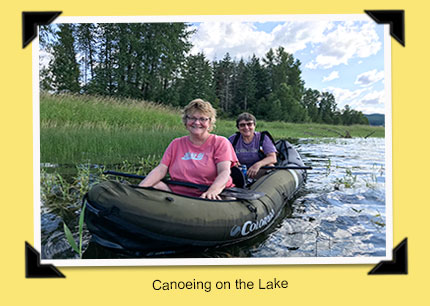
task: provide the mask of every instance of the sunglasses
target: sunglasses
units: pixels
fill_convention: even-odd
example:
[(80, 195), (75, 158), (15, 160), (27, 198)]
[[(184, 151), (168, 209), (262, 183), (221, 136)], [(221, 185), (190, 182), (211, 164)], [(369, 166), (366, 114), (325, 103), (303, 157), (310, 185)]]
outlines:
[(244, 126), (252, 127), (254, 124), (254, 122), (249, 122), (245, 123), (239, 123), (238, 127), (239, 126), (241, 128), (246, 127)]
[(186, 117), (188, 121), (193, 122), (194, 122), (198, 121), (202, 123), (206, 123), (206, 122), (211, 119), (207, 117), (199, 117), (201, 118), (191, 117), (188, 116)]

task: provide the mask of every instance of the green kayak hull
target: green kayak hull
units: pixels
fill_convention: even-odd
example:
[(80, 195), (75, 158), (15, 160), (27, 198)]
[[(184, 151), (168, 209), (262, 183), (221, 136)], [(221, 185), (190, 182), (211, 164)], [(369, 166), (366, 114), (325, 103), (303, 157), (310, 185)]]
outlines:
[[(236, 243), (252, 238), (268, 229), (277, 219), (288, 200), (291, 199), (304, 182), (307, 172), (303, 170), (280, 169), (270, 171), (251, 185), (248, 190), (263, 192), (264, 196), (254, 200), (210, 200), (180, 195), (151, 188), (145, 188), (113, 181), (106, 181), (98, 184), (91, 188), (86, 197), (87, 208), (85, 215), (85, 222), (95, 242), (109, 248), (124, 250), (150, 252), (177, 249), (187, 247), (213, 247)], [(278, 166), (305, 166), (296, 150), (287, 141), (279, 141), (276, 143), (279, 153)]]

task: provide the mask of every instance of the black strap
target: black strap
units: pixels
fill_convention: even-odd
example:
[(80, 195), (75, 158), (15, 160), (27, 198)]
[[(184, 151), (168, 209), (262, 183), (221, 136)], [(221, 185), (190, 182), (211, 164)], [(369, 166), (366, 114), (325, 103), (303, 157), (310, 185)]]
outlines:
[(273, 144), (274, 146), (275, 144), (275, 143), (274, 139), (271, 134), (267, 131), (262, 131), (261, 134), (262, 137), (260, 139), (260, 145), (262, 146), (264, 138), (264, 135), (267, 135)]
[(267, 131), (262, 131), (260, 136), (259, 149), (258, 153), (260, 158), (261, 159), (262, 159), (266, 157), (266, 155), (263, 149), (263, 145), (264, 137), (267, 135), (272, 142), (275, 147), (276, 147), (275, 141), (274, 140), (270, 133)]
[(236, 152), (236, 146), (238, 141), (240, 137), (240, 132), (236, 132), (235, 138), (234, 139), (232, 145)]

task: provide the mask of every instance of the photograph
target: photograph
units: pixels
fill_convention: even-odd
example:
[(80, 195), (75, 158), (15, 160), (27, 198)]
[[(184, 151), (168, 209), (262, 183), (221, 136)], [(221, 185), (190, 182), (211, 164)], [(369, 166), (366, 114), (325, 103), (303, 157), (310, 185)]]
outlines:
[(59, 17), (52, 24), (39, 26), (38, 38), (33, 43), (33, 115), (35, 170), (34, 176), (35, 246), (40, 250), (41, 262), (64, 266), (308, 264), (375, 264), (392, 258), (393, 234), (392, 209), (391, 44), (388, 24), (378, 24), (365, 14), (322, 15), (238, 15), (110, 17)]

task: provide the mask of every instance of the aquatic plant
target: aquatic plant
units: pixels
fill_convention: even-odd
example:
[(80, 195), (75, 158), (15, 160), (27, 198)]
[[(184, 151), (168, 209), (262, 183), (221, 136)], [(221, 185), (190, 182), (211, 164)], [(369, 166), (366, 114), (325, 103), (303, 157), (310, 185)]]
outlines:
[(87, 192), (90, 185), (90, 167), (89, 163), (84, 165), (80, 165), (76, 166), (77, 168), (77, 175), (72, 183), (73, 188), (78, 192), (79, 197), (81, 197)]
[(110, 169), (108, 170), (114, 170), (120, 172), (124, 172), (136, 174), (141, 175), (145, 175), (147, 174), (154, 168), (159, 164), (161, 158), (158, 156), (154, 154), (155, 155), (150, 155), (145, 157), (141, 157), (136, 163), (128, 160), (127, 159), (123, 161), (118, 165), (117, 165)]
[(378, 188), (377, 187), (377, 178), (375, 174), (371, 174), (369, 175), (370, 179), (369, 180), (365, 178), (363, 178), (364, 181), (367, 188), (374, 189)]
[(379, 165), (373, 164), (372, 169), (372, 173), (367, 176), (367, 178), (363, 178), (364, 181), (367, 188), (374, 189), (376, 189), (378, 186), (378, 176), (383, 178), (385, 169), (383, 165)]
[[(64, 218), (63, 210), (70, 210), (71, 207), (76, 211), (79, 207), (81, 199), (87, 193), (91, 186), (97, 183), (109, 179), (114, 180), (125, 179), (112, 176), (108, 176), (103, 173), (105, 170), (109, 170), (145, 175), (158, 165), (160, 158), (154, 154), (146, 157), (141, 157), (137, 163), (125, 160), (119, 164), (106, 166), (85, 164), (76, 166), (76, 170), (66, 169), (59, 167), (50, 168), (49, 171), (45, 168), (41, 168), (40, 185), (41, 199), (43, 204), (48, 210), (59, 213)], [(74, 174), (67, 174), (63, 172), (74, 171)]]
[(335, 182), (334, 182), (336, 191), (337, 190), (339, 190), (341, 185), (345, 187), (346, 188), (352, 188), (355, 184), (357, 181), (357, 175), (353, 175), (351, 169), (345, 169), (346, 173), (344, 177), (340, 178), (336, 178)]
[(370, 220), (371, 222), (379, 227), (384, 228), (385, 226), (386, 225), (384, 220), (381, 214), (378, 212), (374, 217), (374, 218)]
[(56, 172), (51, 173), (46, 171), (45, 169), (41, 169), (40, 178), (40, 192), (42, 207), (60, 216), (64, 219), (70, 218), (74, 212), (70, 210), (75, 210), (77, 206), (80, 201), (79, 196), (74, 193), (72, 188), (72, 184), (62, 175)]
[(325, 168), (326, 170), (326, 174), (325, 172), (326, 177), (330, 175), (331, 171), (331, 159), (329, 158)]
[(78, 231), (79, 239), (79, 248), (75, 241), (72, 233), (67, 225), (63, 221), (63, 226), (65, 235), (67, 240), (74, 251), (78, 254), (81, 259), (82, 257), (82, 247), (83, 241), (82, 243), (83, 231), (84, 217), (86, 205), (86, 203), (84, 203), (80, 214)]

